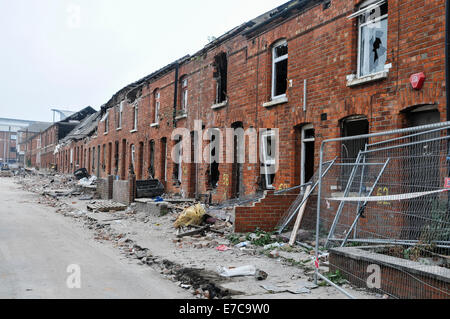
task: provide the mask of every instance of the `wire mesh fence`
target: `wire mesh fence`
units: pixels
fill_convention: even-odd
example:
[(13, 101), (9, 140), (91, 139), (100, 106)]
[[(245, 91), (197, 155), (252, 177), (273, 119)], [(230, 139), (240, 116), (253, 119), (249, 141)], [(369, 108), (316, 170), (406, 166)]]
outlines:
[[(316, 215), (308, 214), (305, 224), (311, 224), (316, 217), (316, 258), (320, 249), (330, 249), (329, 263), (330, 271), (337, 271), (354, 284), (397, 298), (450, 298), (450, 184), (448, 180), (450, 164), (449, 152), (450, 134), (450, 122), (382, 133), (324, 141), (321, 150), (321, 162), (317, 180), (317, 200), (311, 203), (309, 210), (316, 210)], [(332, 163), (324, 175), (324, 163)]]

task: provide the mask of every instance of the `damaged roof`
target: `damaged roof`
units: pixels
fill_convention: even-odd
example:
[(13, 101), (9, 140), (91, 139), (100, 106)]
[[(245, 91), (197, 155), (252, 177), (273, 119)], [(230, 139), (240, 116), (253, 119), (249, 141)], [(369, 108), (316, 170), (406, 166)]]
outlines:
[(330, 0), (291, 0), (282, 5), (232, 29), (209, 43), (202, 49), (191, 56), (187, 55), (137, 81), (126, 86), (114, 94), (109, 101), (102, 106), (101, 109), (103, 113), (107, 109), (112, 107), (120, 101), (115, 101), (121, 94), (125, 93), (127, 98), (129, 93), (158, 78), (171, 71), (178, 65), (190, 60), (194, 57), (202, 55), (209, 50), (218, 46), (229, 39), (240, 34), (249, 37), (253, 36), (265, 28), (270, 26), (278, 21), (308, 9), (316, 4), (328, 2)]
[(66, 143), (73, 140), (80, 140), (88, 136), (96, 130), (98, 122), (101, 116), (101, 111), (92, 114), (87, 117), (83, 120), (67, 135), (59, 142), (62, 143)]

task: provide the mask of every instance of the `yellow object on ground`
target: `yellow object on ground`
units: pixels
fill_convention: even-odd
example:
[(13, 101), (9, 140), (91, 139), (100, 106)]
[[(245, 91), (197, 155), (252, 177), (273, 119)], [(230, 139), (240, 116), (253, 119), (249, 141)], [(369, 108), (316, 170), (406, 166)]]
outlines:
[(189, 207), (182, 212), (175, 222), (174, 225), (175, 228), (185, 227), (191, 225), (200, 225), (205, 214), (206, 213), (204, 208), (201, 204), (197, 204), (197, 205)]

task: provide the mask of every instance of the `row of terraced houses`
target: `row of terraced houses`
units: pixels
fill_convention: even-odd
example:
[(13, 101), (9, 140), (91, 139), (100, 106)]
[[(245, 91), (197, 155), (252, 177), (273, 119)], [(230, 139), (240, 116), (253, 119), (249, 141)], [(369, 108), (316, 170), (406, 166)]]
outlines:
[[(364, 134), (442, 121), (446, 119), (445, 72), (445, 0), (293, 0), (237, 27), (211, 42), (192, 56), (186, 56), (120, 90), (95, 113), (90, 114), (60, 141), (51, 158), (60, 173), (72, 173), (80, 167), (101, 178), (111, 175), (125, 180), (132, 169), (140, 181), (154, 177), (163, 183), (167, 192), (191, 198), (208, 195), (215, 204), (234, 198), (250, 198), (265, 190), (292, 187), (308, 180), (317, 168), (320, 143), (323, 139)], [(279, 163), (276, 173), (264, 174), (259, 155), (257, 162), (233, 163), (187, 163), (174, 161), (171, 153), (182, 155), (176, 146), (179, 141), (171, 138), (175, 128), (184, 128), (194, 136), (198, 130), (235, 128), (252, 129), (278, 129)], [(267, 148), (272, 142), (270, 131), (260, 142)], [(413, 75), (419, 82), (410, 83)], [(265, 217), (256, 219), (262, 224)]]

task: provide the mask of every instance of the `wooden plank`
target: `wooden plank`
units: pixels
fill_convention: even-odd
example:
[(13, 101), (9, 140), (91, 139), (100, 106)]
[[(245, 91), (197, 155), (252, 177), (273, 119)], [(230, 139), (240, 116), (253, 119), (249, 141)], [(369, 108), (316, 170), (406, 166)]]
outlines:
[(289, 245), (292, 246), (295, 242), (297, 235), (306, 207), (308, 200), (305, 200), (309, 193), (311, 189), (311, 185), (308, 185), (306, 189), (303, 200), (304, 200), (304, 202), (298, 213), (296, 222), (290, 238)]

